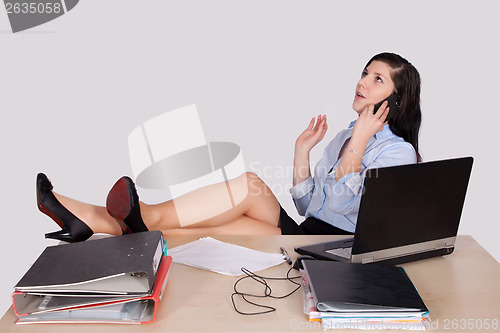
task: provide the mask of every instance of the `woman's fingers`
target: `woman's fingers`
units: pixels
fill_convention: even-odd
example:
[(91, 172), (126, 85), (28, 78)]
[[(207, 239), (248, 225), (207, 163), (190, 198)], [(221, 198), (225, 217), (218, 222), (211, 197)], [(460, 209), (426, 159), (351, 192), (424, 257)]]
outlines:
[(323, 127), (326, 122), (326, 115), (318, 115), (316, 125), (315, 125), (313, 130), (316, 131), (317, 131)]
[(327, 128), (326, 115), (321, 118), (321, 119), (318, 123), (318, 128), (315, 134), (315, 135), (317, 138), (318, 142), (321, 141), (325, 134), (327, 130)]
[(319, 138), (320, 142), (322, 140), (326, 133), (328, 128), (326, 121), (326, 119), (323, 123), (323, 125), (320, 130), (319, 133), (320, 133)]
[(307, 128), (307, 130), (311, 130), (313, 128), (315, 120), (315, 117), (313, 117), (310, 122)]
[(387, 106), (381, 118), (383, 120), (384, 124), (388, 123), (388, 119), (387, 118), (389, 114), (390, 110), (389, 106), (388, 108)]
[(372, 114), (373, 112), (373, 106), (368, 106), (360, 113), (359, 117), (363, 116), (367, 114)]
[(386, 111), (388, 105), (388, 101), (384, 101), (380, 107), (376, 111), (375, 115), (379, 117), (380, 118), (382, 118), (383, 113)]
[(307, 138), (313, 139), (313, 141), (320, 141), (324, 136), (326, 132), (327, 128), (326, 119), (326, 115), (318, 115), (317, 118), (315, 117), (312, 118), (307, 128), (299, 137), (300, 140), (307, 140)]
[(322, 117), (323, 116), (319, 115), (318, 114), (316, 124), (313, 129), (315, 131), (317, 131), (321, 123)]
[(373, 117), (372, 119), (376, 119), (380, 120), (384, 123), (390, 110), (388, 106), (387, 108), (388, 102), (384, 101), (380, 107), (374, 113), (374, 106), (372, 105), (368, 106), (361, 112), (360, 117), (364, 116), (364, 117), (368, 118)]
[(387, 123), (387, 117), (390, 111), (390, 109), (388, 106), (388, 101), (384, 101), (384, 102), (377, 111), (375, 115), (380, 120), (381, 120), (384, 124)]

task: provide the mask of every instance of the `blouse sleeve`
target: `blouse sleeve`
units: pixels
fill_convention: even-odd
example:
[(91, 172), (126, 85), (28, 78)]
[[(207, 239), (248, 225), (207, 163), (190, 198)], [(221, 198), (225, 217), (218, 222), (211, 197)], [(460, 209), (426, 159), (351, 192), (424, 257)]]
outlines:
[(366, 166), (361, 173), (355, 173), (347, 174), (337, 181), (335, 181), (335, 170), (329, 175), (325, 184), (325, 190), (327, 194), (327, 199), (328, 207), (333, 213), (345, 215), (350, 213), (354, 213), (358, 211), (361, 197), (363, 183), (368, 169), (416, 163), (416, 154), (414, 148), (408, 142), (402, 142), (391, 146), (381, 152), (370, 164)]
[(289, 190), (296, 208), (299, 215), (304, 216), (311, 199), (314, 188), (315, 187), (313, 178), (311, 176), (303, 182), (296, 185)]

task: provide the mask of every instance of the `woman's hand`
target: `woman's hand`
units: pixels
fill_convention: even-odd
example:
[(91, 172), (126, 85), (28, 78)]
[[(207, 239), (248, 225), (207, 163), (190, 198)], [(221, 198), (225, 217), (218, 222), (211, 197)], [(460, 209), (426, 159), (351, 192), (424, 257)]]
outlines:
[(351, 141), (358, 141), (362, 142), (366, 144), (369, 140), (373, 136), (380, 131), (383, 130), (384, 126), (387, 122), (385, 120), (389, 112), (388, 103), (387, 101), (384, 101), (375, 114), (373, 114), (373, 106), (366, 107), (364, 111), (360, 115), (354, 126)]
[(347, 153), (341, 152), (342, 158), (335, 171), (335, 180), (338, 181), (347, 174), (354, 173), (359, 173), (361, 169), (362, 161), (368, 141), (372, 137), (378, 132), (382, 130), (385, 124), (385, 120), (388, 114), (387, 101), (385, 101), (374, 115), (373, 112), (373, 106), (366, 107), (366, 108), (360, 115), (354, 126), (352, 135), (346, 148)]
[(313, 117), (310, 122), (307, 128), (297, 139), (295, 145), (295, 153), (304, 153), (308, 154), (313, 147), (323, 139), (326, 133), (328, 127), (326, 120), (326, 115), (323, 116), (319, 115), (315, 125), (315, 118)]
[(309, 158), (309, 152), (315, 145), (323, 139), (327, 130), (326, 116), (319, 115), (315, 125), (315, 118), (312, 118), (307, 129), (296, 139), (295, 147), (293, 177), (293, 186), (301, 183), (306, 180), (311, 176)]

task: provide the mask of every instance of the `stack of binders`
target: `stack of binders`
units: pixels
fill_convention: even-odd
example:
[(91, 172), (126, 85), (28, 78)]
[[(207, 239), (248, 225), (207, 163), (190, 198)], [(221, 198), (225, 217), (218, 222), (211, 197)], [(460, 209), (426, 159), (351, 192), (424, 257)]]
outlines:
[(323, 329), (386, 329), (409, 330), (423, 330), (429, 325), (430, 319), (428, 310), (403, 268), (394, 266), (371, 264), (356, 264), (316, 260), (303, 261), (304, 270), (301, 270), (304, 301), (304, 311), (312, 322), (320, 322)]
[(18, 318), (15, 324), (42, 323), (115, 323), (138, 324), (154, 321), (156, 315), (158, 304), (165, 287), (172, 258), (165, 255), (165, 245), (161, 231), (150, 231), (119, 236), (90, 240), (83, 242), (47, 247), (18, 283), (13, 294), (13, 307)]

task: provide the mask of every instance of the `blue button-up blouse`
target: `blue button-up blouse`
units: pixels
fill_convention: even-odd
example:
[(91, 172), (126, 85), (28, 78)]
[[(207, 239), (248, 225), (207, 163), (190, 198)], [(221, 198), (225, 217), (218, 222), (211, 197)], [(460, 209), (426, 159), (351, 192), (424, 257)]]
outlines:
[(290, 192), (299, 215), (307, 217), (314, 217), (349, 232), (354, 232), (356, 224), (364, 178), (368, 169), (382, 167), (416, 163), (417, 161), (416, 153), (412, 145), (391, 131), (389, 125), (385, 125), (383, 130), (375, 134), (368, 142), (363, 158), (360, 172), (348, 174), (335, 182), (335, 175), (336, 169), (341, 159), (338, 159), (339, 153), (346, 140), (351, 137), (355, 121), (353, 121), (347, 129), (343, 130), (328, 144), (321, 159), (315, 167), (314, 175), (303, 182), (291, 188)]

